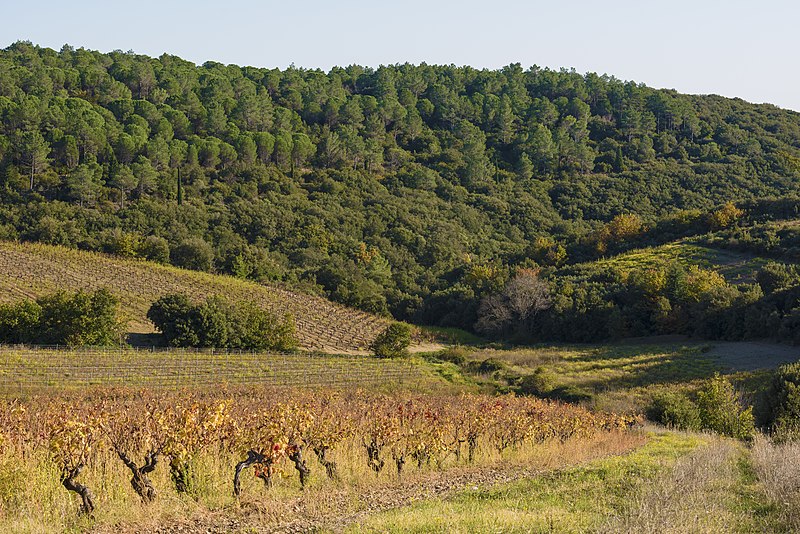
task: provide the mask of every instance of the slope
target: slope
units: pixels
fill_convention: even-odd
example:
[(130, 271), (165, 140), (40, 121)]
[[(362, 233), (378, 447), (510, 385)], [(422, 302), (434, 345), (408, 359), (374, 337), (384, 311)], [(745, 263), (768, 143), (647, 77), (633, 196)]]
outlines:
[(594, 267), (613, 267), (623, 272), (628, 272), (635, 269), (667, 265), (675, 260), (685, 266), (696, 265), (706, 269), (712, 269), (722, 274), (729, 283), (755, 283), (755, 273), (770, 260), (747, 252), (722, 249), (713, 246), (709, 246), (696, 239), (682, 239), (668, 244), (629, 251), (616, 256), (590, 263)]
[(319, 297), (296, 293), (272, 286), (265, 286), (235, 278), (191, 271), (144, 261), (128, 260), (103, 254), (80, 251), (49, 245), (0, 242), (0, 301), (11, 301), (26, 297), (34, 297), (57, 290), (92, 289), (106, 287), (120, 299), (123, 316), (130, 321), (129, 326), (132, 332), (141, 333), (153, 332), (153, 326), (146, 318), (146, 312), (153, 301), (164, 294), (176, 292), (186, 293), (196, 300), (217, 294), (236, 300), (250, 300), (277, 314), (291, 313), (295, 316), (301, 346), (306, 349), (339, 352), (364, 349), (386, 324), (385, 320), (376, 316), (339, 306)]

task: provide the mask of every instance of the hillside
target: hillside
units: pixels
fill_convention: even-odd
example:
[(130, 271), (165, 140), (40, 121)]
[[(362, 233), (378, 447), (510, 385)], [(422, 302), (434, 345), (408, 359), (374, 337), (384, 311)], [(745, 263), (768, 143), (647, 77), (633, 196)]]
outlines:
[(758, 222), (749, 226), (733, 228), (706, 237), (705, 241), (707, 245), (731, 251), (735, 253), (759, 255), (783, 262), (800, 263), (800, 220), (795, 216), (785, 219)]
[(613, 268), (625, 273), (644, 268), (662, 267), (676, 261), (686, 266), (695, 265), (718, 272), (729, 282), (735, 284), (754, 283), (756, 272), (770, 260), (744, 251), (732, 250), (705, 245), (701, 239), (683, 239), (663, 245), (633, 250), (585, 265), (591, 268)]
[[(67, 46), (58, 51), (19, 41), (0, 52), (0, 238), (45, 243), (138, 257), (256, 280), (308, 286), (345, 305), (421, 323), (473, 328), (479, 301), (520, 266), (574, 263), (594, 258), (587, 241), (620, 216), (635, 215), (644, 226), (655, 228), (669, 216), (701, 220), (729, 200), (741, 203), (796, 195), (800, 178), (800, 115), (791, 111), (714, 96), (685, 95), (603, 75), (512, 64), (497, 70), (429, 65), (352, 66), (330, 70), (266, 69), (207, 62), (199, 66), (166, 53), (158, 58), (120, 52), (103, 53)], [(187, 257), (186, 250), (202, 255), (201, 263)], [(498, 274), (490, 284), (483, 275), (487, 270)], [(613, 250), (616, 244), (605, 239), (602, 250)]]
[(301, 346), (306, 349), (333, 352), (346, 352), (365, 348), (384, 327), (387, 321), (376, 316), (339, 306), (324, 299), (230, 277), (191, 271), (140, 260), (127, 260), (104, 254), (80, 251), (49, 245), (0, 242), (0, 301), (11, 301), (26, 297), (35, 297), (61, 289), (73, 290), (106, 287), (120, 299), (122, 315), (131, 322), (129, 326), (132, 332), (144, 333), (153, 332), (153, 325), (146, 319), (146, 312), (153, 301), (164, 294), (176, 292), (185, 293), (198, 300), (214, 294), (223, 295), (231, 299), (252, 301), (277, 314), (290, 313), (294, 315)]

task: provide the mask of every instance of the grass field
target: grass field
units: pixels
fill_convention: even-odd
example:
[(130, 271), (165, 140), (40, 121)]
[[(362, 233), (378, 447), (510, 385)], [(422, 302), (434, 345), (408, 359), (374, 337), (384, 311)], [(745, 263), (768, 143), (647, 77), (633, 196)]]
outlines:
[(754, 276), (758, 269), (767, 263), (768, 259), (740, 252), (711, 248), (694, 243), (691, 239), (688, 239), (656, 247), (634, 250), (610, 258), (598, 260), (591, 265), (595, 267), (614, 267), (626, 272), (634, 269), (668, 265), (670, 262), (677, 261), (686, 266), (695, 265), (709, 269), (713, 269), (721, 274), (731, 283), (751, 283), (755, 281)]
[(0, 243), (0, 301), (12, 301), (24, 298), (33, 298), (58, 290), (88, 290), (106, 287), (121, 300), (121, 314), (129, 323), (130, 331), (136, 333), (153, 333), (153, 325), (146, 319), (146, 313), (152, 302), (164, 294), (179, 292), (198, 300), (213, 295), (221, 295), (236, 300), (249, 300), (279, 315), (290, 313), (294, 315), (301, 347), (305, 349), (337, 353), (364, 350), (388, 323), (385, 319), (337, 305), (322, 298), (288, 291), (278, 287), (262, 285), (232, 277), (191, 271), (144, 261), (123, 259), (113, 256), (39, 244)]
[[(189, 533), (238, 531), (403, 532), (684, 532), (689, 523), (693, 532), (793, 532), (800, 522), (800, 472), (794, 468), (797, 447), (773, 444), (759, 436), (754, 446), (713, 436), (650, 429), (646, 432), (599, 433), (596, 438), (526, 444), (497, 453), (487, 442), (480, 446), (482, 464), (469, 467), (452, 459), (417, 470), (416, 466), (402, 477), (383, 471), (379, 477), (365, 469), (360, 440), (337, 452), (337, 458), (355, 470), (343, 473), (347, 484), (317, 478), (301, 493), (289, 467), (272, 489), (251, 478), (245, 481), (246, 499), (236, 504), (229, 495), (229, 473), (236, 459), (228, 451), (198, 458), (198, 466), (210, 482), (194, 501), (172, 495), (166, 470), (158, 470), (152, 479), (165, 497), (147, 508), (133, 501), (124, 471), (110, 455), (92, 466), (83, 479), (103, 494), (95, 520), (73, 516), (75, 499), (59, 488), (56, 472), (38, 473), (31, 482), (49, 488), (42, 498), (58, 507), (58, 514), (32, 511), (19, 503), (36, 495), (34, 488), (17, 488), (26, 467), (13, 464), (14, 449), (0, 447), (0, 498), (16, 515), (1, 523), (13, 531), (38, 532), (51, 523), (76, 531), (135, 532), (163, 529)], [(315, 354), (229, 354), (208, 352), (80, 349), (72, 351), (6, 349), (0, 352), (0, 385), (32, 394), (85, 395), (87, 387), (126, 386), (236, 393), (236, 385), (301, 386), (315, 392), (325, 388), (378, 390), (400, 398), (413, 392), (455, 393), (482, 389), (545, 368), (558, 388), (587, 393), (586, 404), (601, 410), (641, 411), (653, 394), (666, 388), (691, 389), (723, 367), (712, 345), (666, 340), (633, 344), (535, 347), (510, 350), (468, 348), (468, 360), (460, 365), (427, 355), (401, 360)], [(734, 375), (745, 388), (760, 388), (766, 375), (751, 372)], [(476, 375), (470, 362), (500, 362), (500, 371)], [(46, 459), (30, 457), (31, 466)]]
[[(694, 391), (716, 372), (727, 374), (748, 400), (753, 401), (758, 390), (762, 389), (769, 378), (768, 370), (782, 362), (800, 360), (800, 352), (791, 347), (763, 343), (697, 342), (656, 338), (652, 341), (599, 345), (568, 345), (521, 347), (512, 349), (461, 347), (448, 351), (463, 358), (460, 367), (463, 373), (474, 376), (478, 382), (504, 390), (508, 389), (545, 395), (587, 404), (598, 410), (643, 413), (657, 394), (669, 390)], [(757, 355), (761, 364), (752, 361)]]

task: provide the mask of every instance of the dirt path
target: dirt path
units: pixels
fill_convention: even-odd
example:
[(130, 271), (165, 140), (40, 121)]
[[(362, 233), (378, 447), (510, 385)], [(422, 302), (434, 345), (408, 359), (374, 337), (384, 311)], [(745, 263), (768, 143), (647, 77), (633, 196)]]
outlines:
[(695, 340), (685, 336), (673, 335), (630, 338), (619, 343), (623, 345), (680, 345), (688, 347), (707, 347), (705, 354), (713, 359), (720, 367), (733, 371), (748, 371), (775, 368), (782, 364), (800, 361), (800, 346), (794, 346), (764, 341), (754, 341), (732, 342), (708, 340)]
[(800, 347), (764, 342), (713, 342), (710, 349), (706, 354), (716, 360), (720, 366), (729, 368), (738, 371), (746, 371), (775, 368), (784, 363), (800, 361)]

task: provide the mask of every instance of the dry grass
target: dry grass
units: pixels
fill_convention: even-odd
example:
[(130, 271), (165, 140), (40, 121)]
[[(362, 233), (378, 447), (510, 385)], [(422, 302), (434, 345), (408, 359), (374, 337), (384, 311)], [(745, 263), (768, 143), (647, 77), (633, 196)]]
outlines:
[(623, 534), (654, 533), (687, 533), (687, 526), (691, 525), (691, 532), (712, 534), (737, 531), (741, 525), (750, 521), (746, 511), (733, 509), (729, 504), (738, 479), (737, 466), (735, 462), (738, 450), (734, 442), (714, 438), (710, 444), (678, 460), (668, 472), (656, 478), (630, 496), (626, 509), (620, 514), (614, 516), (598, 531)]
[(800, 443), (794, 442), (777, 444), (760, 435), (755, 438), (751, 451), (751, 456), (754, 473), (763, 491), (776, 509), (779, 521), (785, 528), (787, 532), (800, 532)]
[(373, 315), (345, 308), (319, 297), (295, 293), (278, 287), (262, 285), (230, 277), (190, 271), (143, 261), (122, 259), (117, 257), (47, 245), (0, 242), (0, 302), (36, 297), (58, 290), (88, 290), (106, 287), (120, 299), (123, 316), (128, 320), (132, 332), (145, 333), (154, 331), (152, 325), (146, 318), (146, 313), (152, 302), (164, 294), (176, 292), (185, 293), (198, 300), (217, 294), (236, 300), (249, 300), (277, 314), (291, 313), (295, 316), (300, 342), (303, 348), (328, 352), (346, 352), (365, 349), (386, 324), (386, 320)]
[[(552, 464), (553, 470), (507, 483), (478, 485), (448, 498), (432, 498), (406, 508), (388, 511), (368, 518), (352, 528), (352, 532), (420, 532), (465, 533), (487, 532), (520, 533), (584, 533), (592, 531), (610, 514), (622, 508), (629, 495), (673, 463), (676, 458), (688, 453), (706, 442), (706, 437), (674, 433), (651, 434), (645, 445), (627, 453), (611, 455), (575, 466), (578, 460)], [(584, 456), (582, 460), (591, 460), (590, 456)]]
[[(746, 451), (741, 443), (712, 436), (650, 429), (648, 443), (628, 454), (609, 457), (515, 482), (473, 488), (447, 499), (430, 499), (410, 507), (378, 514), (352, 529), (357, 532), (528, 533), (654, 533), (799, 532), (796, 524), (785, 528), (777, 522), (769, 506), (765, 506), (749, 471)], [(790, 494), (798, 489), (790, 484)]]

